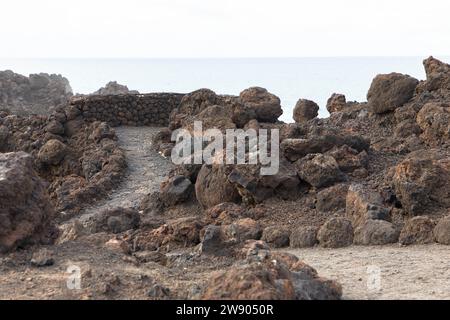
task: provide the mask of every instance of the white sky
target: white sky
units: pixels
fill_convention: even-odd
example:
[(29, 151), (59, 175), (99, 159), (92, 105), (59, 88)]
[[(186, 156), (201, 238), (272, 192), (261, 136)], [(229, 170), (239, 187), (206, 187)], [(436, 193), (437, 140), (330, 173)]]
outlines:
[(2, 0), (0, 6), (0, 56), (12, 58), (21, 57), (291, 57), (314, 56), (407, 56), (450, 55), (450, 1), (443, 0), (272, 0), (67, 0)]

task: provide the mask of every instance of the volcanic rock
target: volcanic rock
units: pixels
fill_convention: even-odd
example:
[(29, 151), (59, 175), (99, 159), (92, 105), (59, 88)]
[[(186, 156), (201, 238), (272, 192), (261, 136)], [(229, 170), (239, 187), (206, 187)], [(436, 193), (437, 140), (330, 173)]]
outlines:
[(311, 247), (315, 246), (318, 242), (317, 237), (318, 229), (319, 228), (310, 226), (306, 226), (304, 227), (300, 227), (292, 231), (290, 237), (290, 246), (294, 248), (304, 248)]
[(333, 157), (321, 154), (309, 154), (295, 163), (299, 177), (314, 187), (318, 188), (330, 186), (338, 182), (341, 182), (346, 180), (345, 176), (340, 170), (338, 165), (336, 161)]
[(399, 237), (399, 233), (393, 224), (389, 222), (382, 220), (377, 220), (369, 219), (355, 229), (354, 238), (355, 244), (364, 245), (381, 245), (393, 243), (397, 242)]
[(327, 101), (326, 107), (329, 113), (332, 114), (330, 113), (340, 112), (344, 110), (346, 106), (346, 99), (345, 95), (336, 93), (333, 93), (329, 99)]
[(54, 209), (51, 203), (43, 182), (37, 175), (33, 168), (33, 160), (31, 156), (23, 152), (5, 153), (0, 154), (0, 252), (8, 251), (27, 244), (49, 243), (54, 240), (55, 230), (51, 224), (54, 217)]
[(299, 100), (298, 100), (294, 108), (293, 113), (293, 118), (295, 122), (300, 123), (308, 121), (317, 117), (318, 116), (319, 106), (313, 101), (305, 99), (301, 99)]
[(433, 231), (435, 224), (430, 218), (422, 216), (418, 216), (413, 218), (406, 222), (400, 234), (399, 241), (402, 245), (421, 244), (428, 244), (434, 242), (434, 238)]
[(224, 202), (232, 202), (237, 203), (241, 200), (239, 194), (235, 187), (227, 178), (229, 169), (221, 165), (208, 165), (204, 164), (198, 174), (198, 176), (195, 185), (195, 190), (197, 199), (204, 208), (208, 208)]
[(389, 74), (385, 74), (377, 75), (373, 80), (367, 95), (368, 102), (374, 113), (386, 113), (384, 112), (392, 111), (408, 102), (414, 96), (415, 89), (418, 84), (418, 80), (407, 75), (396, 73), (391, 73)]
[(270, 93), (266, 89), (259, 87), (251, 87), (241, 92), (239, 96), (241, 100), (245, 105), (249, 107), (255, 111), (257, 120), (263, 122), (276, 122), (279, 116), (281, 116), (283, 112), (280, 103), (280, 99), (276, 96)]
[(341, 217), (332, 217), (325, 222), (320, 228), (318, 232), (317, 237), (319, 244), (323, 247), (332, 248), (336, 248), (348, 246), (353, 243), (353, 229), (351, 221), (345, 218)]

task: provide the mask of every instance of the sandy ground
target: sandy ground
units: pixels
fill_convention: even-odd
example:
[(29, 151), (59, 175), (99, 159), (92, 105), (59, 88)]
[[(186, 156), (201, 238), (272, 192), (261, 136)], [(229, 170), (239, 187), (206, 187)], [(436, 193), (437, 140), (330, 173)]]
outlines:
[(387, 246), (355, 246), (339, 249), (312, 248), (308, 249), (292, 249), (287, 251), (296, 255), (305, 262), (315, 268), (321, 276), (335, 279), (343, 285), (344, 299), (450, 299), (450, 247), (439, 245), (430, 245), (402, 247), (396, 244)]

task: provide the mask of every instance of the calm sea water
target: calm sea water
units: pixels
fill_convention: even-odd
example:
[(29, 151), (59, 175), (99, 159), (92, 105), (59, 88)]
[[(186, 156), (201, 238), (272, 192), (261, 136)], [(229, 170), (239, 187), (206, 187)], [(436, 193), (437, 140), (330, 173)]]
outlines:
[[(423, 57), (415, 57), (371, 58), (285, 58), (201, 59), (71, 59), (33, 60), (0, 59), (0, 70), (9, 69), (25, 75), (41, 72), (61, 74), (69, 79), (75, 93), (90, 93), (105, 85), (109, 81), (115, 80), (143, 93), (148, 92), (188, 92), (201, 88), (209, 88), (220, 94), (237, 94), (244, 89), (251, 86), (261, 86), (280, 97), (284, 112), (281, 120), (292, 123), (292, 110), (299, 97), (313, 100), (320, 105), (320, 116), (328, 116), (325, 106), (328, 98), (334, 92), (346, 94), (347, 100), (365, 101), (367, 91), (374, 76), (380, 73), (399, 72), (409, 74), (419, 79), (425, 79), (422, 63)], [(437, 57), (447, 61), (445, 57)]]

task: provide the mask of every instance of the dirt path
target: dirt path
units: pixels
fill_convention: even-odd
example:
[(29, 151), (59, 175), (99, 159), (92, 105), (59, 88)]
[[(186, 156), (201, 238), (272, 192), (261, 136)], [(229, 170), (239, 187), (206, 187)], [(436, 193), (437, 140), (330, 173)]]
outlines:
[[(343, 285), (344, 299), (450, 299), (450, 247), (437, 245), (432, 245), (401, 247), (399, 245), (366, 247), (360, 246), (355, 246), (339, 249), (326, 249), (320, 248), (288, 250), (316, 269), (321, 276), (335, 279)], [(377, 279), (377, 273), (380, 274), (379, 281)]]
[(162, 128), (152, 127), (131, 127), (123, 126), (115, 128), (119, 141), (119, 145), (125, 152), (128, 166), (126, 175), (120, 186), (105, 199), (86, 209), (82, 215), (80, 220), (85, 220), (95, 213), (105, 209), (121, 206), (126, 207), (134, 207), (138, 205), (143, 196), (151, 192), (157, 191), (161, 182), (168, 173), (172, 165), (170, 159), (165, 158), (150, 148), (153, 136)]

